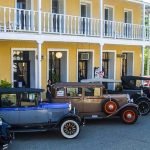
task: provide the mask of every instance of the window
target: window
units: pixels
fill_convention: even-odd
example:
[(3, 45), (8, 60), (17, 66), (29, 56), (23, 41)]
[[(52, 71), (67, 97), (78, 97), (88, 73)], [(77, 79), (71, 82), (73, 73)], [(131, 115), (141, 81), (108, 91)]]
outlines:
[(40, 96), (36, 93), (23, 93), (19, 95), (18, 96), (18, 97), (21, 103), (21, 107), (28, 107), (37, 105), (38, 99), (40, 102)]
[(124, 56), (122, 60), (122, 76), (126, 76), (127, 74), (127, 53), (123, 53)]
[(103, 52), (103, 66), (102, 64), (103, 68), (102, 68), (104, 72), (104, 78), (108, 78), (108, 73), (109, 69), (108, 71), (109, 67), (109, 53), (107, 52)]
[(56, 96), (59, 97), (64, 97), (65, 95), (65, 89), (63, 88), (57, 88), (56, 92)]
[(67, 96), (75, 97), (82, 96), (82, 88), (68, 88), (66, 89), (67, 93)]
[(93, 96), (98, 97), (96, 96), (101, 96), (101, 92), (100, 88), (85, 88), (85, 96)]
[(3, 108), (12, 107), (16, 107), (17, 105), (16, 94), (2, 94), (1, 97), (1, 107)]

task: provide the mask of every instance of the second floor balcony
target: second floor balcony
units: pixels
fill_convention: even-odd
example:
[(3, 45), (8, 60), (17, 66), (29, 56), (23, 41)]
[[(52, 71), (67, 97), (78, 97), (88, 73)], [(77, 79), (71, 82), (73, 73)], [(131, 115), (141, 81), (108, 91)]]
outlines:
[[(118, 39), (135, 40), (146, 41), (150, 41), (150, 26), (144, 26), (139, 24), (135, 24), (105, 20), (101, 20), (97, 18), (91, 18), (76, 16), (66, 15), (62, 14), (58, 14), (47, 12), (41, 12), (41, 28), (42, 34), (49, 34), (70, 35), (76, 36), (97, 37), (105, 38)], [(39, 25), (39, 20), (38, 22), (39, 16), (39, 12), (30, 10), (12, 8), (4, 7), (0, 7), (0, 32), (7, 32), (12, 33), (10, 32), (33, 33), (38, 33)], [(101, 26), (103, 26), (102, 31), (101, 30)]]

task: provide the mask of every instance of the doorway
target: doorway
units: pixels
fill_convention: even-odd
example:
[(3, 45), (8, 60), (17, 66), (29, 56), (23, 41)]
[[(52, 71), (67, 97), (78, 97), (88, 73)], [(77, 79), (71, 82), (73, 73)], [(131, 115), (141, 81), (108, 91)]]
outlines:
[(78, 81), (79, 83), (82, 79), (86, 79), (94, 77), (93, 76), (93, 52), (83, 51), (85, 52), (78, 52)]
[(128, 52), (123, 52), (125, 53), (121, 53), (123, 54), (122, 63), (122, 76), (133, 75), (133, 53), (132, 52), (126, 53)]
[(86, 19), (91, 17), (91, 7), (90, 3), (82, 3), (80, 4), (81, 18), (81, 34), (88, 34), (86, 33), (90, 32), (90, 24), (91, 24), (90, 20)]
[(13, 79), (13, 83), (14, 87), (21, 87), (30, 88), (34, 88), (36, 87), (35, 83), (36, 85), (35, 70), (35, 52), (33, 51), (25, 51), (17, 50), (13, 50), (13, 69), (12, 67), (13, 74), (12, 72)]

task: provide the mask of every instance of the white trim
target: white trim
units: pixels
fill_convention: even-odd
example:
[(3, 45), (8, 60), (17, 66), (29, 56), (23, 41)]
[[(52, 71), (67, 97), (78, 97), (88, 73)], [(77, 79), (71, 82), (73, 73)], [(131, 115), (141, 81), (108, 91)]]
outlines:
[(76, 69), (77, 69), (76, 72), (76, 80), (78, 83), (78, 59), (79, 61), (78, 57), (78, 53), (81, 52), (92, 52), (93, 54), (92, 58), (93, 56), (92, 61), (92, 78), (94, 78), (94, 69), (95, 63), (94, 65), (95, 59), (95, 53), (94, 49), (77, 49), (76, 58), (76, 66), (77, 64)]
[[(120, 52), (123, 53), (132, 53), (133, 55), (133, 66), (131, 67), (133, 67), (132, 71), (132, 75), (134, 75), (134, 63), (135, 65), (134, 59), (135, 55), (134, 57), (135, 53), (134, 51), (124, 50)], [(121, 77), (122, 75), (122, 58), (121, 61), (121, 68), (120, 66), (121, 70)]]
[(110, 5), (104, 4), (104, 13), (103, 11), (104, 16), (103, 17), (105, 21), (105, 8), (112, 8), (113, 10), (113, 20), (112, 21), (116, 20), (115, 19), (115, 6), (114, 5)]
[(35, 53), (35, 89), (37, 86), (37, 61), (36, 57), (37, 53), (37, 48), (11, 48), (11, 78), (12, 86), (14, 86), (13, 83), (14, 76), (13, 73), (13, 51), (34, 51)]
[(69, 82), (69, 49), (59, 48), (47, 48), (47, 81), (49, 78), (49, 53), (50, 51), (54, 51), (67, 52), (67, 82)]
[[(90, 18), (92, 18), (93, 15), (92, 11), (93, 12), (93, 9), (92, 9), (92, 1), (88, 1), (88, 0), (80, 0), (80, 3), (79, 3), (80, 16), (81, 16), (81, 5), (87, 5), (87, 4), (90, 4)], [(87, 11), (87, 10), (86, 10)], [(87, 13), (87, 12), (86, 12)]]

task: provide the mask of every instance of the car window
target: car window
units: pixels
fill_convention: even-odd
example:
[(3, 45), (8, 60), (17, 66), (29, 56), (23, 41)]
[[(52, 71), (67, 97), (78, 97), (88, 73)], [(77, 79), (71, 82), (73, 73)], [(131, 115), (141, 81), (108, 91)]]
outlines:
[(85, 96), (93, 96), (98, 97), (96, 96), (101, 96), (101, 92), (100, 88), (85, 88)]
[(75, 88), (77, 87), (73, 88), (66, 88), (66, 92), (67, 96), (74, 97), (78, 97), (82, 96), (82, 88), (77, 88), (79, 87)]
[(17, 103), (16, 94), (1, 94), (1, 103), (0, 101), (1, 105), (2, 108), (12, 107), (16, 107), (17, 105)]
[(56, 96), (59, 97), (64, 97), (65, 95), (65, 89), (63, 88), (57, 88), (56, 91)]
[(35, 93), (21, 93), (19, 96), (20, 102), (22, 107), (26, 107), (35, 106), (37, 103), (36, 104), (37, 100), (37, 96), (39, 96)]

